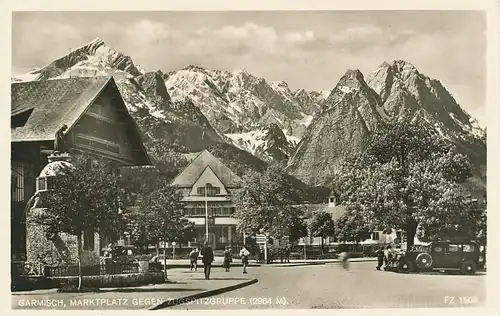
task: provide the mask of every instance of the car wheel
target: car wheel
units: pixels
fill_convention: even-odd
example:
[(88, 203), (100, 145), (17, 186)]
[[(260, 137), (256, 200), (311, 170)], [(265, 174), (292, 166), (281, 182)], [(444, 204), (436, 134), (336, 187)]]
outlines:
[(470, 275), (475, 273), (476, 271), (476, 264), (472, 261), (464, 261), (461, 266), (461, 273)]
[(413, 264), (411, 261), (407, 260), (402, 260), (404, 261), (399, 262), (398, 267), (398, 272), (403, 273), (409, 273), (413, 271)]
[(420, 253), (416, 258), (416, 263), (419, 269), (424, 270), (430, 268), (432, 265), (433, 260), (432, 259), (431, 255), (427, 253)]

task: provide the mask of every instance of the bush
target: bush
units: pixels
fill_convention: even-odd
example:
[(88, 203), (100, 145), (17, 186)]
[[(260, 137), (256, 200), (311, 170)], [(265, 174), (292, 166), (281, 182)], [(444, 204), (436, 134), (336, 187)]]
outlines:
[(82, 289), (78, 289), (78, 286), (74, 284), (65, 284), (57, 290), (57, 292), (62, 293), (79, 293), (96, 292), (100, 292), (100, 289), (96, 287), (84, 286), (82, 286)]

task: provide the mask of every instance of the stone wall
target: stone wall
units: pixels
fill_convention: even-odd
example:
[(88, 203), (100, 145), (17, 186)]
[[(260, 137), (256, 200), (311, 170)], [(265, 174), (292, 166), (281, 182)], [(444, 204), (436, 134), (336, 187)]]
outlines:
[[(78, 260), (77, 240), (76, 236), (64, 233), (53, 234), (49, 234), (46, 226), (35, 223), (31, 220), (28, 214), (27, 221), (26, 244), (27, 262), (31, 264), (34, 274), (42, 275), (43, 271), (43, 266), (52, 266), (73, 264), (77, 264)], [(96, 233), (94, 237), (95, 242), (93, 250), (86, 250), (82, 251), (82, 265), (99, 265), (99, 235)]]

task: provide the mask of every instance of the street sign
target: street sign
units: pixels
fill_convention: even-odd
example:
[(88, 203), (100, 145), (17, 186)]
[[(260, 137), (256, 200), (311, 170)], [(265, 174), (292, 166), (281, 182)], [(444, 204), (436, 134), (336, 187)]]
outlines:
[(268, 238), (266, 237), (268, 236), (262, 235), (257, 235), (256, 238), (256, 243), (259, 244), (266, 244)]

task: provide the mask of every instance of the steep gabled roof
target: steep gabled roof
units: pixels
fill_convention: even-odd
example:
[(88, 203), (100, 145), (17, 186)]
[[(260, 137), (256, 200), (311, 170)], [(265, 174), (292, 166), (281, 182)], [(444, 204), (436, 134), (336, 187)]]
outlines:
[(173, 180), (172, 185), (176, 185), (180, 187), (192, 187), (207, 167), (208, 165), (223, 184), (229, 188), (236, 188), (241, 186), (242, 182), (241, 178), (232, 171), (208, 151), (204, 150)]
[(38, 81), (11, 83), (11, 118), (31, 110), (32, 112), (22, 126), (11, 129), (11, 142), (32, 141), (47, 141), (54, 140), (56, 131), (64, 124), (70, 128), (99, 94), (113, 77), (80, 77), (82, 78), (61, 79)]

